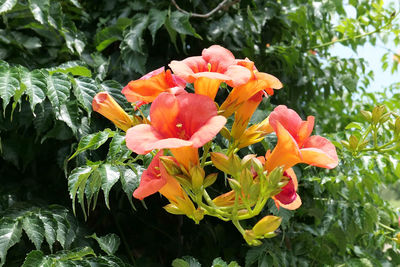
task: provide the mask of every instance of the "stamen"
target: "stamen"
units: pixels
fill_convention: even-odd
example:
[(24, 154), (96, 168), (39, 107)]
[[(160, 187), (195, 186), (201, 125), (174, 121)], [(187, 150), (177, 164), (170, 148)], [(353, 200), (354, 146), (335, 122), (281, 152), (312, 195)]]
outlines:
[(208, 72), (211, 72), (211, 63), (208, 63), (207, 65), (208, 69)]
[(179, 123), (175, 125), (177, 126), (175, 127), (181, 128), (183, 125), (181, 123)]

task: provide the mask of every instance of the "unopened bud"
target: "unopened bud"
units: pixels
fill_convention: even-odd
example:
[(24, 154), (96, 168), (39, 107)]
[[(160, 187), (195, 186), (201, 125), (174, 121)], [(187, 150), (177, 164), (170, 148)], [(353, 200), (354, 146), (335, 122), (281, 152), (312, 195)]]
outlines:
[(173, 204), (169, 204), (163, 207), (163, 208), (168, 212), (175, 215), (182, 215), (184, 214), (178, 207)]
[(240, 182), (241, 188), (242, 188), (244, 193), (247, 194), (253, 182), (253, 175), (249, 169), (243, 169), (240, 176)]
[(177, 175), (182, 173), (180, 168), (176, 162), (170, 157), (166, 156), (161, 156), (160, 158), (161, 162), (165, 168), (168, 174), (173, 175), (171, 176)]
[(203, 210), (199, 208), (197, 209), (193, 212), (193, 216), (196, 223), (200, 223), (198, 222), (201, 221), (204, 217), (204, 210)]
[(229, 158), (225, 155), (223, 153), (215, 152), (211, 152), (210, 154), (212, 163), (215, 167), (223, 172), (228, 174), (232, 174), (229, 162)]
[(229, 131), (226, 127), (223, 127), (220, 132), (220, 133), (225, 139), (230, 140), (231, 140), (231, 135)]
[(276, 216), (268, 215), (263, 218), (258, 222), (254, 226), (252, 230), (256, 236), (263, 236), (268, 233), (275, 231), (280, 225), (282, 221), (282, 218)]
[(385, 123), (390, 117), (391, 113), (386, 113), (382, 115), (379, 121), (381, 124)]
[(277, 185), (280, 181), (283, 174), (283, 168), (281, 167), (277, 167), (268, 175), (268, 179), (269, 183), (272, 187), (277, 187)]
[(397, 117), (396, 122), (395, 120), (395, 125), (394, 129), (395, 135), (400, 135), (400, 117)]
[(377, 124), (386, 110), (386, 106), (382, 105), (380, 106), (378, 106), (373, 109), (372, 114), (372, 122), (375, 124)]
[(214, 173), (207, 175), (204, 180), (203, 187), (204, 185), (204, 188), (211, 186), (216, 180), (218, 176), (218, 173)]
[(372, 113), (369, 111), (362, 110), (360, 111), (362, 115), (365, 119), (366, 121), (371, 122), (372, 120)]
[(353, 135), (351, 135), (349, 139), (349, 149), (353, 151), (355, 151), (357, 149), (358, 143), (359, 141), (357, 137)]
[(198, 165), (194, 165), (189, 171), (191, 177), (192, 185), (193, 188), (196, 189), (200, 188), (203, 184), (205, 173), (203, 169)]
[(234, 191), (239, 192), (240, 192), (241, 188), (241, 187), (240, 183), (236, 180), (234, 179), (228, 178), (228, 182), (230, 186)]

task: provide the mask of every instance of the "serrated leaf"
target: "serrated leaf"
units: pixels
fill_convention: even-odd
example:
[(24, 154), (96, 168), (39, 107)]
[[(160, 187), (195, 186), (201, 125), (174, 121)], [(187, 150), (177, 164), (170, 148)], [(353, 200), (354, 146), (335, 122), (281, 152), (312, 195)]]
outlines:
[(51, 213), (46, 210), (40, 210), (39, 214), (38, 215), (44, 226), (44, 236), (50, 248), (50, 251), (53, 252), (53, 245), (55, 242), (57, 238), (57, 222), (53, 217)]
[(60, 251), (55, 254), (54, 254), (58, 260), (62, 261), (73, 260), (80, 260), (85, 257), (91, 255), (96, 256), (92, 248), (88, 247), (85, 247), (81, 248), (77, 248), (70, 250), (64, 251)]
[(80, 76), (91, 77), (92, 75), (91, 71), (87, 67), (83, 62), (77, 61), (70, 61), (59, 65), (59, 66), (47, 69), (47, 71), (51, 74), (53, 74), (59, 72), (67, 74), (69, 73), (76, 76)]
[(115, 133), (111, 141), (109, 146), (109, 150), (107, 155), (107, 159), (112, 160), (112, 159), (116, 159), (117, 155), (119, 155), (121, 151), (127, 149), (125, 141), (125, 136), (117, 133)]
[(38, 250), (34, 250), (29, 253), (28, 254), (22, 266), (20, 267), (34, 267), (38, 266), (43, 267), (51, 267), (52, 265), (52, 260), (44, 256), (43, 252)]
[(0, 265), (4, 264), (6, 257), (8, 249), (10, 248), (20, 240), (22, 232), (22, 229), (21, 224), (19, 220), (13, 220), (9, 218), (4, 218), (0, 219)]
[(100, 190), (101, 186), (101, 179), (100, 174), (97, 167), (92, 173), (89, 179), (87, 180), (85, 190), (88, 208), (88, 214), (90, 209), (90, 208), (91, 203), (93, 207), (93, 211), (96, 206), (97, 202), (98, 194)]
[(61, 121), (65, 122), (72, 131), (75, 135), (76, 134), (80, 123), (79, 118), (80, 120), (78, 104), (75, 100), (71, 100), (61, 105), (58, 112), (56, 112), (56, 118)]
[(116, 81), (112, 80), (109, 80), (105, 81), (100, 85), (102, 89), (103, 90), (108, 92), (117, 102), (124, 110), (126, 110), (132, 107), (126, 99), (126, 98), (121, 92), (123, 88), (123, 86), (119, 83)]
[(8, 105), (11, 98), (16, 92), (19, 87), (20, 87), (19, 80), (19, 73), (18, 69), (14, 68), (8, 68), (2, 67), (4, 68), (0, 68), (0, 97), (3, 101), (3, 108), (4, 112), (7, 105)]
[(117, 251), (120, 244), (120, 238), (116, 235), (112, 233), (110, 233), (105, 236), (101, 237), (97, 237), (96, 233), (90, 236), (89, 236), (97, 241), (101, 249), (109, 255), (115, 255), (113, 254)]
[(70, 160), (82, 152), (86, 150), (94, 150), (98, 148), (107, 141), (110, 135), (110, 131), (105, 130), (100, 132), (95, 133), (82, 137), (78, 145), (78, 147), (76, 151), (68, 160)]
[(167, 17), (168, 11), (166, 10), (160, 10), (152, 8), (149, 12), (149, 23), (148, 28), (150, 32), (152, 37), (152, 42), (154, 46), (156, 32), (163, 26)]
[(94, 97), (99, 91), (99, 90), (94, 80), (88, 77), (79, 77), (75, 79), (74, 89), (74, 93), (77, 98), (79, 102), (85, 109), (88, 112), (89, 116), (92, 110), (92, 102)]
[(142, 35), (147, 26), (149, 18), (147, 14), (139, 13), (132, 18), (132, 22), (131, 26), (127, 29), (125, 34), (124, 37), (124, 41), (131, 50), (137, 52), (142, 53), (143, 40)]
[(124, 65), (128, 70), (136, 72), (143, 75), (146, 71), (146, 67), (145, 67), (147, 60), (147, 55), (143, 55), (143, 54), (136, 51), (132, 51), (131, 49), (127, 48), (122, 48), (122, 53), (124, 61)]
[(109, 27), (107, 27), (96, 33), (95, 39), (96, 47), (97, 51), (102, 51), (106, 48), (112, 43), (118, 40), (123, 40), (123, 32), (132, 22), (132, 20), (127, 18), (119, 18), (116, 24)]
[(63, 73), (58, 72), (53, 74), (46, 77), (47, 85), (47, 95), (54, 109), (59, 110), (61, 105), (66, 102), (70, 95), (70, 92), (71, 84), (67, 75)]
[(172, 262), (172, 267), (201, 267), (201, 265), (198, 261), (198, 260), (190, 256), (183, 256), (182, 258), (176, 259)]
[(171, 27), (177, 32), (184, 35), (190, 35), (200, 39), (202, 39), (202, 37), (198, 34), (197, 34), (195, 30), (191, 25), (189, 21), (190, 16), (187, 14), (183, 13), (179, 11), (175, 11), (171, 13), (169, 17)]
[(41, 103), (45, 100), (46, 96), (46, 93), (45, 93), (47, 89), (46, 78), (42, 71), (38, 70), (35, 70), (31, 72), (23, 72), (21, 75), (21, 83), (25, 85), (26, 89), (26, 94), (28, 95), (31, 108), (34, 113), (35, 107), (36, 105)]
[(22, 221), (22, 227), (25, 232), (30, 240), (34, 243), (36, 250), (40, 250), (42, 244), (44, 239), (44, 234), (45, 230), (43, 222), (40, 219), (37, 215), (32, 213), (24, 217)]
[[(92, 167), (88, 166), (81, 166), (83, 167), (78, 167), (74, 169), (68, 177), (68, 188), (70, 196), (72, 200), (73, 211), (75, 215), (75, 203), (76, 195), (79, 189), (82, 187), (84, 188), (86, 186), (86, 182), (93, 170)], [(85, 213), (85, 209), (83, 208), (84, 213)], [(85, 216), (86, 218), (86, 213)]]
[(109, 164), (103, 164), (99, 167), (99, 171), (101, 179), (102, 184), (101, 187), (104, 193), (105, 201), (107, 208), (110, 209), (109, 204), (109, 193), (114, 184), (119, 180), (120, 176), (120, 174), (117, 167), (113, 166)]
[(17, 1), (18, 0), (0, 0), (0, 14), (4, 13), (10, 10), (16, 5)]
[(67, 248), (66, 247), (68, 243), (67, 240), (68, 240), (67, 236), (69, 232), (70, 227), (69, 223), (67, 219), (68, 210), (61, 208), (57, 206), (54, 206), (49, 208), (49, 212), (51, 212), (53, 217), (57, 223), (56, 238), (63, 248)]
[(29, 7), (35, 19), (41, 23), (42, 24), (47, 24), (47, 23), (49, 12), (50, 5), (49, 0), (29, 0)]
[(132, 207), (134, 208), (134, 206), (132, 200), (132, 196), (134, 191), (139, 185), (142, 174), (145, 169), (140, 165), (136, 164), (138, 165), (133, 165), (135, 166), (135, 170), (133, 170), (129, 168), (120, 169), (121, 176), (120, 178), (123, 191), (125, 192)]

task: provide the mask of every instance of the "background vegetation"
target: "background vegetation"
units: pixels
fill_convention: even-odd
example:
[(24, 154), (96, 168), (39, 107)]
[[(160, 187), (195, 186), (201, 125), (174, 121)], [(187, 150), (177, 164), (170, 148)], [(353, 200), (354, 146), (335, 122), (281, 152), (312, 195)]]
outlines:
[[(398, 197), (400, 172), (396, 120), (399, 107), (399, 84), (395, 84), (384, 93), (366, 93), (374, 73), (365, 73), (366, 66), (363, 59), (343, 59), (331, 55), (329, 47), (337, 41), (354, 49), (368, 42), (374, 44), (377, 39), (399, 41), (398, 11), (378, 0), (334, 1), (280, 0), (224, 1), (219, 4), (212, 0), (201, 1), (99, 0), (95, 1), (59, 0), (0, 0), (0, 227), (0, 266), (200, 266), (306, 266), (388, 266), (400, 264), (400, 255), (395, 238), (399, 228), (396, 201)], [(260, 121), (278, 104), (285, 104), (303, 115), (316, 115), (317, 133), (335, 141), (341, 162), (338, 168), (328, 172), (311, 168), (297, 168), (303, 206), (294, 212), (283, 209), (277, 211), (272, 202), (264, 214), (274, 213), (284, 217), (281, 231), (277, 237), (267, 240), (259, 247), (248, 247), (230, 225), (207, 217), (198, 225), (183, 217), (168, 214), (162, 208), (166, 201), (158, 195), (146, 198), (145, 204), (132, 199), (131, 195), (150, 159), (133, 155), (125, 148), (122, 134), (105, 119), (91, 110), (92, 97), (99, 91), (109, 91), (126, 110), (133, 110), (119, 92), (127, 83), (156, 68), (167, 65), (171, 60), (199, 54), (212, 44), (219, 44), (231, 50), (237, 58), (247, 57), (254, 60), (259, 70), (273, 74), (283, 82), (284, 88), (262, 104), (252, 121)], [(371, 110), (380, 103), (388, 106), (387, 118), (375, 123), (363, 110)], [(396, 72), (397, 66), (390, 51), (383, 59), (383, 66)], [(249, 149), (261, 155), (273, 140), (270, 136), (261, 144)], [(345, 4), (357, 10), (355, 19), (346, 15)], [(394, 139), (392, 151), (379, 148)], [(374, 135), (364, 135), (369, 125), (375, 125)]]

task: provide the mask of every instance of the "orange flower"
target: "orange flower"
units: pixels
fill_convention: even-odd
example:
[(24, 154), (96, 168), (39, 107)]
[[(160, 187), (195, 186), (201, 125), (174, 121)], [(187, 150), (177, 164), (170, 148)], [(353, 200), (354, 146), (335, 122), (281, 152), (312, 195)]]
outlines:
[(137, 103), (136, 107), (139, 107), (143, 104), (153, 102), (158, 95), (163, 92), (168, 92), (177, 95), (187, 92), (184, 89), (186, 85), (185, 81), (175, 75), (171, 74), (170, 70), (165, 71), (163, 66), (160, 68), (149, 73), (137, 80), (134, 80), (128, 83), (128, 85), (123, 88), (122, 92), (125, 96), (129, 102), (135, 102)]
[(113, 122), (116, 126), (124, 131), (126, 131), (135, 124), (132, 119), (121, 107), (107, 92), (99, 92), (93, 99), (92, 104), (93, 110), (101, 114), (105, 117)]
[(251, 79), (246, 83), (237, 87), (233, 88), (233, 89), (227, 98), (222, 104), (220, 108), (223, 116), (228, 117), (232, 115), (243, 103), (251, 98), (260, 92), (265, 92), (264, 95), (273, 95), (274, 93), (273, 89), (278, 89), (282, 88), (282, 84), (277, 78), (272, 75), (266, 73), (260, 72), (254, 67), (254, 62), (247, 59), (243, 60), (236, 60), (236, 65), (243, 66), (252, 71)]
[[(164, 196), (184, 214), (187, 214), (188, 216), (192, 216), (195, 209), (193, 204), (176, 179), (170, 175), (169, 175), (164, 166), (161, 162), (159, 157), (163, 155), (163, 150), (160, 150), (153, 159), (149, 166), (147, 170), (144, 171), (142, 175), (139, 187), (134, 191), (133, 196), (141, 200), (148, 196), (158, 192)], [(167, 158), (173, 159), (171, 156)]]
[(314, 125), (314, 116), (309, 116), (306, 121), (302, 121), (299, 115), (293, 110), (289, 109), (283, 105), (276, 107), (269, 117), (269, 122), (278, 137), (278, 142), (272, 153), (267, 152), (266, 157), (266, 163), (264, 168), (270, 172), (277, 167), (282, 166), (285, 170), (299, 163), (304, 163), (316, 166), (330, 169), (336, 167), (338, 163), (338, 159), (335, 147), (330, 141), (320, 136), (310, 136)]
[(191, 163), (196, 165), (198, 162), (198, 148), (214, 138), (226, 123), (226, 118), (217, 114), (217, 109), (214, 102), (205, 96), (194, 94), (184, 94), (177, 96), (168, 93), (164, 93), (155, 99), (150, 109), (150, 113), (151, 125), (145, 124), (141, 124), (131, 128), (127, 133), (126, 138), (126, 143), (129, 149), (139, 154), (145, 154), (155, 149), (170, 149), (180, 164), (189, 169)]
[(202, 51), (202, 56), (196, 56), (187, 58), (181, 61), (172, 61), (169, 65), (175, 74), (182, 78), (187, 82), (194, 83), (195, 93), (208, 96), (210, 99), (214, 100), (219, 87), (220, 83), (224, 81), (230, 86), (235, 87), (246, 83), (251, 78), (251, 71), (244, 67), (236, 64), (234, 55), (228, 50), (218, 45), (214, 45)]

